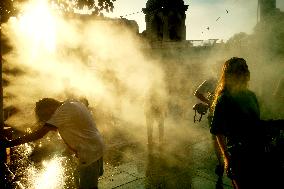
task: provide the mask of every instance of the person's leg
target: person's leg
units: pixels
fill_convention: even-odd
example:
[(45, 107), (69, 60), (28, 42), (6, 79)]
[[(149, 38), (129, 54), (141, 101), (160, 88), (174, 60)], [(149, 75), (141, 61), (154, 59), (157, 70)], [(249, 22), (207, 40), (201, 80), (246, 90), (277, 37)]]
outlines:
[(153, 120), (151, 116), (152, 115), (146, 115), (146, 122), (147, 128), (148, 144), (151, 145), (152, 145), (153, 141)]
[(76, 188), (80, 188), (79, 187), (80, 183), (79, 185), (80, 181), (80, 173), (79, 166), (77, 166), (73, 173), (74, 179), (74, 183)]
[(217, 166), (216, 164), (215, 173), (220, 177), (222, 177), (224, 172), (224, 164), (220, 149), (220, 148), (216, 139), (216, 136), (214, 135), (212, 135), (212, 140), (213, 146), (218, 162)]
[(164, 118), (161, 116), (158, 121), (159, 126), (158, 124), (159, 130), (159, 144), (162, 144), (164, 139)]
[(100, 173), (100, 171), (99, 160), (87, 166), (83, 165), (81, 165), (79, 166), (80, 182), (79, 180), (80, 189), (97, 189), (98, 187), (98, 180)]
[(99, 176), (102, 176), (104, 172), (103, 163), (103, 157), (102, 157), (98, 160), (99, 170)]

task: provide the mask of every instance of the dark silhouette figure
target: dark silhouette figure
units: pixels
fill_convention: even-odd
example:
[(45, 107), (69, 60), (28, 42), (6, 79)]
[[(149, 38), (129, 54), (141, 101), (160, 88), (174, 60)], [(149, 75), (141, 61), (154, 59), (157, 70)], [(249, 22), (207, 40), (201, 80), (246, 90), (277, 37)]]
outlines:
[(261, 124), (259, 105), (255, 94), (247, 88), (250, 77), (250, 73), (246, 61), (242, 58), (233, 57), (225, 62), (222, 69), (222, 73), (217, 88), (214, 101), (213, 102), (214, 111), (211, 129), (211, 133), (215, 135), (223, 156), (225, 168), (228, 177), (232, 179), (232, 183), (234, 187), (239, 189), (250, 188), (278, 188), (276, 181), (277, 174), (271, 169), (271, 163), (264, 152), (265, 140), (265, 131)]
[(147, 129), (148, 143), (151, 147), (153, 143), (153, 128), (156, 123), (158, 125), (159, 133), (159, 144), (163, 144), (164, 134), (164, 122), (167, 112), (167, 104), (165, 98), (165, 96), (161, 94), (158, 88), (156, 88), (152, 87), (149, 91), (149, 92), (146, 96), (145, 100), (144, 109), (146, 120)]

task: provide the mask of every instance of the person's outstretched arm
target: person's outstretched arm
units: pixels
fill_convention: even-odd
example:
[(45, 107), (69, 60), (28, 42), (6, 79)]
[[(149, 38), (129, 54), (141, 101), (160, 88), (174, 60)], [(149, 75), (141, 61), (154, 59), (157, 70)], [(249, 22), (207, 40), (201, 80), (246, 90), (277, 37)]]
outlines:
[(48, 132), (53, 130), (54, 132), (56, 129), (57, 128), (49, 124), (45, 124), (39, 128), (35, 131), (33, 131), (33, 132), (20, 137), (12, 140), (7, 140), (5, 145), (7, 146), (5, 147), (11, 147), (23, 144), (25, 143), (34, 141), (40, 139), (48, 133)]
[(203, 94), (198, 91), (195, 91), (194, 95), (200, 100), (205, 103), (209, 106), (210, 106), (210, 102)]

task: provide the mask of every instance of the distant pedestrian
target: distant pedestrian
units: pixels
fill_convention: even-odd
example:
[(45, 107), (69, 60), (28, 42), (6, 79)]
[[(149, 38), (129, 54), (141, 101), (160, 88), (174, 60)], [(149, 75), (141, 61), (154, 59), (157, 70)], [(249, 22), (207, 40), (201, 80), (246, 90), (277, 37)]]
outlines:
[(167, 103), (166, 99), (165, 94), (161, 93), (160, 89), (152, 87), (146, 95), (145, 99), (144, 108), (144, 113), (145, 113), (147, 129), (148, 143), (150, 146), (153, 145), (153, 128), (154, 124), (158, 124), (159, 136), (159, 143), (162, 144), (164, 139), (164, 123), (167, 113)]
[[(205, 104), (209, 110), (208, 117), (207, 115), (208, 123), (209, 127), (211, 127), (212, 117), (213, 119), (213, 113), (211, 107), (214, 97), (216, 87), (217, 83), (217, 79), (214, 77), (212, 77), (208, 79), (203, 81), (202, 84), (200, 84), (194, 93), (195, 96)], [(224, 171), (224, 166), (222, 156), (218, 143), (214, 134), (212, 134), (212, 139), (213, 145), (217, 159), (218, 159), (218, 163), (215, 169), (215, 173), (219, 176), (219, 182), (222, 182), (222, 179)]]

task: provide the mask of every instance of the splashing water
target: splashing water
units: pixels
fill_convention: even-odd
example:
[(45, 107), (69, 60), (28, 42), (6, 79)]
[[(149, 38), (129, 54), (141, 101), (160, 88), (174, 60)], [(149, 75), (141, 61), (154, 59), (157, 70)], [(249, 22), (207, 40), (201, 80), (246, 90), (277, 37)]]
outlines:
[(61, 157), (55, 157), (50, 160), (45, 160), (41, 162), (42, 168), (39, 168), (39, 169), (34, 166), (30, 166), (27, 170), (27, 172), (28, 178), (25, 179), (27, 179), (29, 184), (28, 184), (31, 188), (40, 189), (56, 189), (63, 188), (67, 179), (68, 175), (66, 175), (64, 166), (63, 165), (63, 161), (67, 158)]

